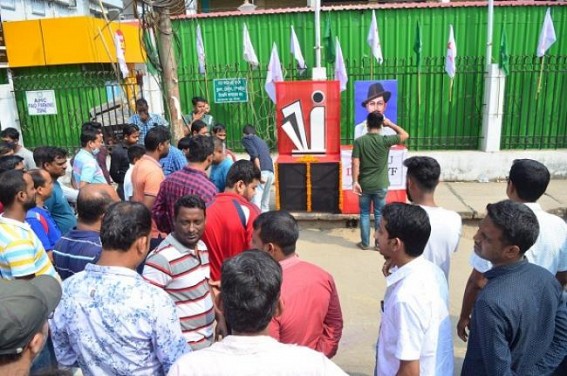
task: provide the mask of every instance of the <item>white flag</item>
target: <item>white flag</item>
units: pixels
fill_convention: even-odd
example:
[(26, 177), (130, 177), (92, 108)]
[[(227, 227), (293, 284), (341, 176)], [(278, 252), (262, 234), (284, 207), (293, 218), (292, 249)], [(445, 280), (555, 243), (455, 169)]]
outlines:
[(274, 42), (270, 59), (266, 78), (265, 89), (268, 95), (273, 102), (276, 103), (276, 98), (275, 81), (283, 81), (283, 75), (280, 61), (278, 53), (276, 44)]
[(243, 26), (243, 50), (244, 60), (246, 61), (255, 68), (259, 67), (259, 62), (255, 51), (250, 39), (249, 32), (245, 23)]
[(199, 72), (200, 74), (204, 74), (206, 73), (205, 62), (205, 52), (200, 25), (197, 25), (196, 32), (196, 46), (198, 58), (199, 68)]
[(114, 41), (116, 52), (117, 59), (123, 78), (128, 77), (129, 73), (128, 67), (126, 63), (124, 52), (124, 34), (119, 30), (114, 33)]
[(291, 27), (291, 34), (290, 49), (292, 54), (297, 62), (299, 72), (302, 73), (307, 68), (296, 34), (292, 25)]
[(375, 15), (375, 11), (373, 9), (372, 15), (372, 19), (370, 27), (367, 38), (367, 41), (371, 49), (374, 56), (379, 64), (383, 64), (383, 58), (380, 41), (377, 23)]
[(335, 49), (336, 47), (335, 66), (335, 80), (338, 80), (340, 83), (340, 92), (346, 90), (346, 86), (348, 81), (348, 75), (346, 69), (345, 63), (343, 57), (342, 51), (338, 37), (336, 37), (336, 42)]
[(536, 53), (537, 57), (541, 57), (545, 55), (547, 51), (550, 47), (556, 40), (556, 35), (549, 7), (546, 12), (546, 13), (540, 34)]
[(449, 24), (449, 37), (447, 45), (447, 52), (445, 64), (445, 70), (452, 80), (454, 78), (456, 71), (456, 65), (455, 60), (457, 56), (457, 49), (454, 36), (453, 26)]

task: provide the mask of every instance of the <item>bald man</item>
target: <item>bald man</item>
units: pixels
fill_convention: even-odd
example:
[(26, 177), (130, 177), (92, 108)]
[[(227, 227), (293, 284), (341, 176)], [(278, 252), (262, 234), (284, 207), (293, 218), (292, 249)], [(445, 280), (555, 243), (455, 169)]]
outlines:
[(102, 247), (99, 235), (103, 217), (109, 205), (120, 200), (116, 191), (109, 184), (89, 184), (81, 188), (77, 200), (77, 207), (78, 217), (77, 226), (63, 236), (56, 244), (53, 251), (54, 266), (63, 280), (83, 270), (88, 263), (96, 263), (100, 256)]

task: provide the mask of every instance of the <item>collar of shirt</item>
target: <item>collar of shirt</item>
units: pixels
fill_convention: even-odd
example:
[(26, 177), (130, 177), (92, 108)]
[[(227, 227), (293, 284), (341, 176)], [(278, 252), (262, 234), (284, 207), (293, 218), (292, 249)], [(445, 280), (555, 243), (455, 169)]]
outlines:
[(279, 262), (283, 270), (284, 269), (290, 268), (300, 262), (300, 260), (296, 253), (292, 256), (284, 259)]
[(8, 224), (22, 228), (26, 230), (30, 230), (32, 228), (25, 222), (20, 222), (20, 221), (5, 217), (3, 212), (1, 215), (0, 213), (0, 223)]
[(132, 278), (142, 278), (136, 271), (125, 267), (117, 266), (103, 266), (95, 264), (86, 264), (85, 271), (93, 273), (110, 274), (122, 276)]
[(158, 161), (151, 157), (146, 154), (144, 155), (143, 155), (141, 159), (147, 160), (154, 164), (161, 169), (162, 167), (159, 161)]
[(197, 257), (199, 256), (199, 252), (206, 249), (206, 247), (202, 241), (203, 240), (199, 240), (195, 248), (196, 249), (192, 249), (187, 247), (177, 240), (173, 232), (167, 236), (165, 240), (170, 244), (176, 249), (183, 253), (188, 253), (196, 257)]
[(140, 123), (138, 124), (148, 125), (150, 122), (156, 118), (157, 114), (153, 113), (150, 113), (149, 112), (147, 121), (143, 122), (138, 113), (133, 116), (134, 123)]
[(188, 165), (184, 166), (184, 168), (185, 171), (194, 174), (199, 174), (203, 176), (208, 179), (208, 178), (207, 174), (203, 171), (199, 170), (193, 168)]
[(525, 202), (527, 203), (523, 203), (530, 208), (534, 213), (543, 211), (543, 210), (540, 204), (535, 202)]
[(388, 288), (403, 279), (407, 276), (413, 271), (421, 266), (425, 261), (422, 255), (413, 260), (406, 264), (394, 270), (390, 275), (386, 277), (386, 282)]
[(516, 271), (523, 266), (529, 262), (524, 256), (521, 260), (513, 263), (499, 266), (496, 266), (484, 273), (484, 275), (488, 280), (507, 274), (512, 273)]
[(238, 335), (230, 335), (222, 340), (223, 345), (232, 349), (236, 353), (246, 353), (252, 349), (257, 349), (265, 346), (266, 345), (277, 343), (275, 339), (269, 336), (263, 335), (240, 336)]

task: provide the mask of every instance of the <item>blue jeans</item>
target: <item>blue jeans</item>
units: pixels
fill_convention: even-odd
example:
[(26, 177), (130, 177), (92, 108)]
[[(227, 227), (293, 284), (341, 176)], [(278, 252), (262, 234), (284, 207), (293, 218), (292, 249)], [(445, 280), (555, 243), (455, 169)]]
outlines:
[(261, 171), (262, 180), (266, 182), (258, 185), (256, 189), (256, 193), (252, 201), (261, 211), (262, 213), (270, 210), (269, 203), (270, 205), (270, 195), (272, 184), (273, 184), (274, 174), (273, 172), (267, 170)]
[(385, 198), (387, 193), (387, 189), (381, 189), (374, 193), (363, 193), (359, 198), (360, 220), (360, 225), (361, 241), (363, 246), (369, 246), (370, 242), (370, 212), (371, 204), (373, 202), (375, 223), (374, 222), (375, 231), (379, 228), (381, 216), (381, 209), (385, 206), (386, 202)]

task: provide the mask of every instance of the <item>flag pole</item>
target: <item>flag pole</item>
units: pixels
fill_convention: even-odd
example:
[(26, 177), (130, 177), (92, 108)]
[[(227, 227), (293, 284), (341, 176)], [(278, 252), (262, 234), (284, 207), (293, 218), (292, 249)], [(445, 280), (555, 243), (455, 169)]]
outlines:
[(452, 102), (452, 98), (453, 86), (454, 80), (452, 77), (450, 80), (449, 100), (449, 102)]
[(372, 81), (374, 78), (373, 70), (374, 64), (374, 60), (371, 56), (370, 61), (370, 77)]
[(320, 21), (320, 16), (321, 0), (314, 0), (315, 30), (315, 66), (312, 70), (312, 80), (327, 80), (327, 75), (326, 68), (321, 68), (321, 44)]
[(542, 58), (540, 70), (540, 74), (539, 75), (537, 88), (536, 95), (536, 101), (538, 98), (538, 96), (541, 90), (542, 79), (544, 66), (545, 62), (545, 54)]
[(419, 67), (418, 69), (418, 86), (417, 84), (418, 92), (418, 107), (421, 103), (421, 73)]

